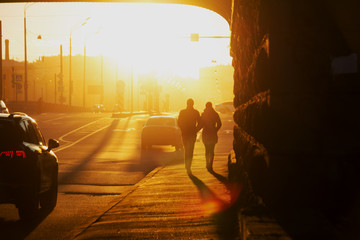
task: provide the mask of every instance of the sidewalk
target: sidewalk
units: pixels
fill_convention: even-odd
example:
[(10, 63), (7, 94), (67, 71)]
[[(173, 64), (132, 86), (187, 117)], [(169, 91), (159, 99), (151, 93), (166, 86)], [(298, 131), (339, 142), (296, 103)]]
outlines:
[[(227, 164), (228, 158), (228, 151), (222, 151), (229, 146), (219, 146), (215, 156), (214, 167), (215, 173), (209, 173), (205, 167), (204, 150), (202, 142), (196, 142), (192, 169), (193, 176), (188, 176), (183, 163), (155, 168), (141, 181), (123, 194), (98, 218), (75, 234), (77, 240), (84, 239), (290, 239), (278, 234), (273, 234), (273, 224), (268, 225), (265, 219), (242, 218), (238, 213), (236, 206), (233, 206), (227, 178), (228, 174)], [(262, 233), (271, 234), (269, 238)]]

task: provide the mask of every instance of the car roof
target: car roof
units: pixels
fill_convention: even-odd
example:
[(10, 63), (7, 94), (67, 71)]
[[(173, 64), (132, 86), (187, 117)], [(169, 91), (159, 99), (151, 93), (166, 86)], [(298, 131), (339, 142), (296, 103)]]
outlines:
[(36, 122), (35, 120), (26, 114), (21, 112), (15, 112), (13, 113), (0, 113), (0, 120), (4, 120), (7, 119), (5, 120), (20, 119), (29, 119), (34, 122)]
[(173, 116), (151, 116), (146, 122), (146, 126), (159, 126), (157, 125), (164, 126), (176, 126), (177, 124), (176, 118)]

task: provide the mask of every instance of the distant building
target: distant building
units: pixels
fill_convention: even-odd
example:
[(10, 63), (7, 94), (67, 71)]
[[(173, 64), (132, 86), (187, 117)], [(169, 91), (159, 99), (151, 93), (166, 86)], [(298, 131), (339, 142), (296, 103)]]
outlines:
[(7, 101), (15, 101), (16, 99), (20, 100), (24, 100), (24, 64), (25, 63), (7, 59), (2, 61), (2, 71), (3, 77), (2, 75), (3, 85), (3, 98)]
[[(69, 56), (63, 56), (63, 72), (61, 76), (60, 71), (60, 56), (45, 56), (33, 62), (28, 62), (28, 101), (35, 102), (41, 97), (44, 102), (51, 103), (63, 104), (67, 105), (69, 102)], [(95, 95), (88, 90), (92, 87), (100, 87), (103, 78), (104, 89), (105, 95), (104, 100), (104, 105), (107, 105), (109, 109), (112, 109), (116, 101), (116, 80), (124, 79), (129, 80), (128, 73), (121, 71), (116, 74), (116, 65), (104, 58), (103, 75), (101, 78), (101, 67), (99, 57), (87, 57), (86, 62), (86, 79), (85, 86), (86, 102), (86, 107), (90, 107), (94, 104), (102, 102), (101, 96), (97, 92)], [(24, 101), (25, 97), (25, 79), (24, 62), (17, 61), (9, 59), (5, 59), (2, 63), (3, 67), (3, 98), (9, 102)], [(72, 106), (83, 106), (84, 80), (84, 66), (83, 55), (72, 56)]]
[(233, 100), (233, 86), (234, 82), (233, 79), (233, 75), (234, 71), (232, 65), (217, 65), (209, 67), (201, 68), (199, 76), (199, 86), (201, 86), (202, 92), (201, 96), (203, 104), (208, 101), (211, 101), (216, 104), (224, 102)]

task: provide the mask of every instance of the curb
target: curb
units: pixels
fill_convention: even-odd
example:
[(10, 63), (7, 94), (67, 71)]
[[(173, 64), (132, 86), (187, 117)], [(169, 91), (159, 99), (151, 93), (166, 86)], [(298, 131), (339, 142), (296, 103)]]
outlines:
[(162, 169), (165, 167), (163, 166), (159, 166), (146, 175), (146, 176), (127, 190), (120, 194), (119, 198), (117, 198), (111, 202), (110, 202), (108, 206), (103, 209), (98, 211), (98, 214), (95, 214), (95, 216), (89, 219), (89, 221), (71, 232), (68, 236), (69, 239), (75, 239), (78, 237), (85, 231), (93, 224), (96, 222), (109, 211), (122, 201), (129, 195), (133, 192), (141, 185), (148, 181), (150, 179)]
[(292, 239), (277, 222), (277, 221), (273, 219), (268, 217), (250, 216), (243, 215), (239, 213), (238, 215), (241, 239), (242, 240), (250, 240), (254, 239), (259, 240), (290, 240)]

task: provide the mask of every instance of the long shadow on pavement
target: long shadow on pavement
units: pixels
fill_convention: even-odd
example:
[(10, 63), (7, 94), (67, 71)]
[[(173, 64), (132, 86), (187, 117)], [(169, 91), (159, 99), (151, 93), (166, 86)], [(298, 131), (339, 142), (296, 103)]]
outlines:
[(229, 187), (228, 185), (230, 184), (229, 180), (225, 177), (219, 174), (214, 171), (210, 171), (211, 174), (215, 177), (221, 182), (228, 188)]
[(88, 156), (84, 158), (80, 164), (79, 164), (70, 172), (63, 174), (59, 180), (59, 183), (65, 183), (70, 182), (73, 177), (81, 170), (85, 167), (87, 163), (91, 161), (94, 157), (98, 153), (105, 147), (111, 138), (111, 136), (119, 121), (119, 119), (115, 119), (111, 124), (107, 130), (100, 143)]
[[(226, 203), (220, 199), (198, 178), (191, 174), (189, 176), (199, 191), (205, 207), (209, 207), (208, 211), (211, 215), (211, 216), (215, 223), (217, 228), (217, 232), (219, 236), (219, 239), (227, 240), (238, 239), (239, 235), (239, 226), (236, 207), (235, 205), (230, 205)], [(219, 173), (218, 175), (222, 177)]]

